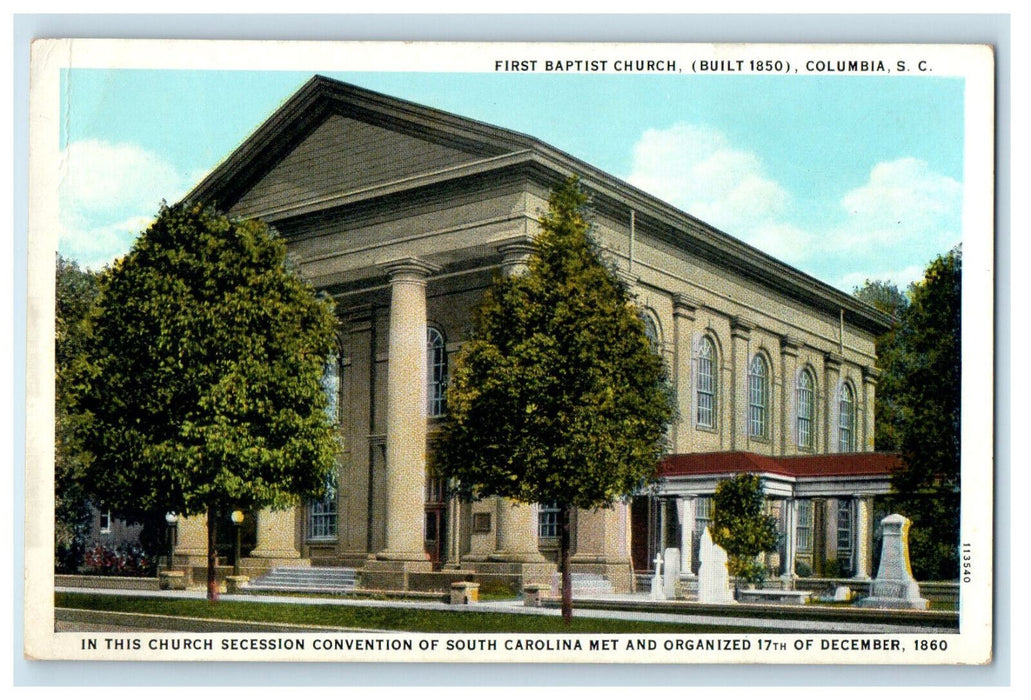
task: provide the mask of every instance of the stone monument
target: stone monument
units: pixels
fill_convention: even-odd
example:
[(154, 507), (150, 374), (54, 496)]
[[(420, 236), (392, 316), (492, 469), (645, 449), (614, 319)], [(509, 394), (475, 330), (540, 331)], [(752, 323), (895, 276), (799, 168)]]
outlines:
[(919, 587), (912, 574), (909, 557), (908, 540), (908, 532), (911, 521), (900, 514), (891, 514), (881, 521), (883, 536), (880, 563), (876, 578), (871, 585), (870, 596), (859, 601), (857, 605), (861, 607), (868, 607), (902, 609), (928, 609), (928, 600), (921, 598)]
[(662, 575), (663, 556), (659, 553), (654, 561), (655, 568), (651, 583), (651, 600), (665, 600), (666, 596), (664, 590)]
[(702, 603), (714, 603), (718, 604), (735, 602), (730, 585), (727, 567), (727, 554), (721, 547), (714, 543), (707, 527), (702, 535), (699, 550), (700, 561), (698, 595), (698, 601)]
[(675, 588), (680, 575), (680, 550), (677, 548), (667, 548), (664, 553), (663, 591), (666, 598), (671, 599), (676, 598)]

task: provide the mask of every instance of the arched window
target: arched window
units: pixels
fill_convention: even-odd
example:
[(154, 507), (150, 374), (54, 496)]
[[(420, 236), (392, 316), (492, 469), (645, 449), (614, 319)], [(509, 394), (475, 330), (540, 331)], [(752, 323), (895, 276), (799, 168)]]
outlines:
[(649, 313), (644, 313), (641, 318), (644, 325), (644, 332), (649, 341), (653, 352), (660, 353), (660, 338), (658, 328), (656, 322)]
[(440, 331), (430, 326), (427, 330), (427, 365), (428, 369), (427, 388), (428, 403), (427, 412), (430, 417), (442, 416), (445, 412), (445, 398), (447, 379), (447, 356), (444, 338)]
[(854, 434), (855, 430), (855, 402), (853, 390), (848, 383), (842, 383), (839, 395), (839, 452), (853, 452), (855, 448)]
[(699, 426), (710, 428), (715, 427), (717, 405), (716, 352), (714, 344), (710, 338), (704, 337), (701, 342), (698, 354), (696, 399), (697, 397), (697, 412), (696, 421)]
[(755, 438), (763, 438), (767, 436), (769, 396), (769, 374), (766, 362), (762, 355), (756, 354), (750, 364), (748, 377), (749, 393), (749, 436)]
[(800, 448), (813, 448), (815, 443), (814, 423), (815, 403), (814, 380), (809, 370), (803, 370), (798, 377), (796, 389), (797, 421), (797, 443)]

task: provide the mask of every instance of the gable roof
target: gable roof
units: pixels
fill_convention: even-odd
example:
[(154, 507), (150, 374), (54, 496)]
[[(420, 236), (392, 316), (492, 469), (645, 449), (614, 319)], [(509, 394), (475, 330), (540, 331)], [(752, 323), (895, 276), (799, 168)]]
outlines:
[[(187, 195), (185, 200), (208, 202), (226, 211), (332, 114), (344, 115), (459, 149), (478, 157), (472, 163), (418, 179), (424, 185), (465, 176), (518, 167), (547, 174), (554, 182), (575, 173), (600, 206), (634, 212), (638, 231), (661, 239), (770, 288), (833, 314), (843, 311), (847, 322), (877, 335), (889, 329), (892, 318), (855, 298), (802, 272), (635, 187), (549, 144), (524, 134), (316, 75), (297, 91)], [(319, 206), (335, 206), (358, 200), (367, 193), (347, 193)], [(289, 215), (298, 216), (308, 211), (299, 209)], [(402, 188), (415, 183), (397, 183)]]

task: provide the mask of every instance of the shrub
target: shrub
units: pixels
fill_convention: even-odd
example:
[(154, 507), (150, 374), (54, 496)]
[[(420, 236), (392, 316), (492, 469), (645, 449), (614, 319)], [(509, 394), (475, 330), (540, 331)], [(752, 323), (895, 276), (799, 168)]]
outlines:
[(138, 545), (120, 545), (114, 549), (98, 544), (86, 551), (83, 560), (82, 573), (115, 576), (146, 576), (153, 575), (156, 569), (156, 558), (150, 556)]

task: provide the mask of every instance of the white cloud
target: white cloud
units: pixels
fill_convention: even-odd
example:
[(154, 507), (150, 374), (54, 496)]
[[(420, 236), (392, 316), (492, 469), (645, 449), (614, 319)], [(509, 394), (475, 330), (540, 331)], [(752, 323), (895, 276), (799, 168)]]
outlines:
[(683, 209), (715, 226), (746, 239), (753, 227), (781, 215), (789, 203), (789, 196), (786, 190), (765, 174), (762, 163), (756, 155), (734, 147), (721, 131), (708, 127), (686, 124), (678, 124), (664, 130), (651, 129), (645, 132), (634, 148), (632, 170), (627, 181)]
[[(865, 183), (845, 193), (837, 203), (843, 215), (835, 221), (813, 221), (809, 212), (791, 211), (791, 192), (766, 173), (761, 158), (732, 144), (723, 132), (706, 126), (679, 124), (667, 129), (646, 131), (634, 147), (629, 182), (789, 264), (801, 267), (848, 291), (868, 278), (894, 281), (902, 288), (922, 276), (923, 269), (934, 256), (949, 249), (961, 240), (962, 184), (930, 169), (926, 161), (908, 157), (874, 164)], [(821, 212), (833, 209), (833, 203), (820, 207)]]
[(127, 252), (139, 231), (146, 227), (156, 214), (162, 199), (171, 202), (178, 201), (187, 191), (192, 181), (160, 157), (134, 144), (84, 140), (69, 145), (61, 154), (59, 194), (60, 218), (60, 247), (62, 254), (75, 259), (85, 266), (98, 267)]

